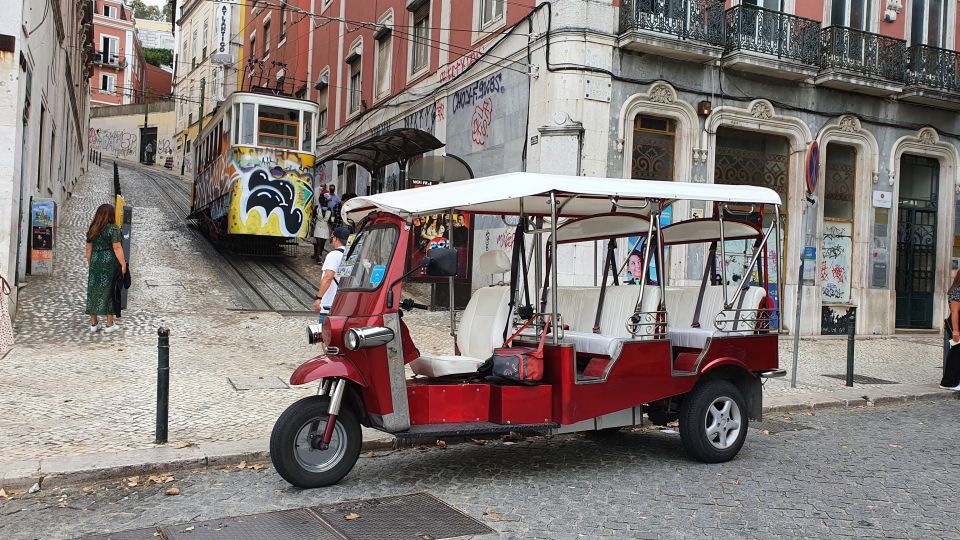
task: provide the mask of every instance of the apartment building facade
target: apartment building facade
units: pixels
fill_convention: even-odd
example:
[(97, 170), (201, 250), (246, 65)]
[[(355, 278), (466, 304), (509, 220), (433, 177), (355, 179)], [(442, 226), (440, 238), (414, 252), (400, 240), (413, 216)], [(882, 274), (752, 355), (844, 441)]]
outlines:
[[(0, 77), (5, 83), (0, 94), (0, 153), (0, 236), (0, 273), (12, 284), (21, 284), (27, 274), (41, 271), (31, 259), (31, 203), (42, 201), (58, 206), (73, 194), (77, 180), (87, 167), (89, 100), (94, 51), (93, 2), (86, 0), (17, 0), (5, 8), (0, 24)], [(61, 249), (54, 220), (52, 234), (52, 249)], [(8, 307), (15, 311), (18, 287), (14, 286)]]
[[(364, 194), (410, 186), (397, 163), (354, 160), (359, 150), (389, 143), (376, 137), (404, 127), (428, 134), (442, 145), (425, 153), (455, 156), (476, 176), (521, 170), (577, 175), (768, 186), (781, 194), (784, 245), (778, 300), (785, 313), (796, 313), (799, 271), (804, 267), (802, 334), (837, 333), (857, 307), (856, 332), (867, 335), (936, 328), (947, 309), (945, 291), (960, 260), (960, 239), (955, 234), (960, 135), (960, 64), (956, 2), (936, 0), (611, 0), (603, 1), (401, 0), (366, 3), (325, 0), (298, 3), (262, 0), (243, 37), (249, 49), (263, 52), (309, 83), (303, 94), (327, 111), (318, 141), (318, 182), (337, 182), (343, 191)], [(273, 41), (281, 11), (291, 11), (292, 25), (307, 27), (313, 49), (284, 59)], [(669, 281), (692, 284), (700, 279), (704, 254), (694, 249), (670, 253)], [(592, 248), (583, 246), (562, 257), (560, 271), (570, 283), (593, 283)], [(510, 243), (510, 230), (493, 218), (478, 218), (473, 237), (474, 254)], [(673, 220), (712, 213), (712, 207), (678, 204), (671, 210)], [(408, 164), (428, 147), (410, 146), (400, 163)], [(808, 197), (807, 167), (812, 161), (819, 169)], [(489, 278), (474, 275), (475, 287)], [(782, 327), (794, 331), (792, 316)]]
[(97, 47), (93, 57), (95, 65), (91, 83), (91, 102), (92, 106), (117, 105), (127, 105), (141, 102), (143, 98), (144, 66), (143, 55), (136, 29), (132, 10), (126, 7), (122, 0), (94, 0), (94, 39)]
[(232, 1), (184, 0), (178, 4), (179, 13), (176, 21), (174, 61), (174, 92), (176, 103), (176, 122), (177, 142), (174, 150), (176, 171), (189, 175), (192, 167), (190, 146), (200, 131), (202, 122), (209, 119), (220, 102), (237, 89), (239, 66), (243, 60), (243, 49), (240, 37), (244, 12), (243, 2)]

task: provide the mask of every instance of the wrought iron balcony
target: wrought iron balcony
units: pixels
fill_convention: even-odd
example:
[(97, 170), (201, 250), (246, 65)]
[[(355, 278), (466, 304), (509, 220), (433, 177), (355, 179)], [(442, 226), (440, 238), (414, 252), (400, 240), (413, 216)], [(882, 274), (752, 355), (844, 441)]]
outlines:
[(724, 44), (724, 0), (622, 0), (620, 13), (621, 46), (674, 58), (691, 59), (719, 58)]
[(821, 30), (821, 71), (816, 80), (818, 84), (835, 88), (860, 91), (868, 94), (888, 96), (897, 93), (902, 89), (906, 74), (906, 61), (907, 54), (906, 41), (847, 27), (832, 26)]
[(907, 71), (907, 81), (909, 85), (925, 87), (940, 91), (956, 94), (960, 94), (960, 52), (924, 45), (915, 45), (910, 47)]
[(820, 22), (815, 20), (755, 6), (742, 4), (731, 8), (726, 12), (726, 53), (729, 55), (744, 51), (766, 55), (782, 62), (774, 68), (784, 72), (801, 71), (798, 75), (810, 75), (820, 61)]
[(620, 27), (621, 33), (636, 29), (662, 33), (681, 39), (695, 40), (718, 45), (723, 45), (723, 15), (724, 5), (722, 0), (624, 0), (621, 6), (621, 14)]

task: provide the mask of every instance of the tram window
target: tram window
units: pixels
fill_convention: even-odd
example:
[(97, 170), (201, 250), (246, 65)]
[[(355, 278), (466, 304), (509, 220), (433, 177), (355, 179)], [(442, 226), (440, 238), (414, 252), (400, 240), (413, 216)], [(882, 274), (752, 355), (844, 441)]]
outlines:
[(294, 149), (298, 149), (299, 111), (267, 106), (260, 106), (258, 117), (258, 145)]
[(240, 122), (239, 105), (235, 105), (232, 107), (233, 111), (233, 127), (231, 133), (231, 144), (237, 144), (240, 132)]
[(303, 112), (303, 138), (301, 144), (301, 151), (309, 153), (312, 153), (312, 148), (313, 132), (312, 128), (313, 118), (313, 114), (309, 112)]
[(255, 104), (249, 103), (244, 103), (242, 106), (242, 131), (240, 140), (240, 144), (249, 145), (254, 145)]

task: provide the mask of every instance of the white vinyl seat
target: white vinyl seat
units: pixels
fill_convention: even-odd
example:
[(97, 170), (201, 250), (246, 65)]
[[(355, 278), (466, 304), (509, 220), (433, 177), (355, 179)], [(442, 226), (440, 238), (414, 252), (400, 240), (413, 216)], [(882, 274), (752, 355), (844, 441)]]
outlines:
[[(636, 336), (631, 336), (626, 327), (628, 318), (635, 313), (640, 290), (639, 286), (608, 286), (601, 312), (599, 333), (592, 332), (596, 319), (596, 311), (599, 300), (599, 289), (596, 290), (597, 300), (591, 304), (587, 303), (581, 304), (581, 312), (576, 315), (575, 325), (570, 325), (570, 330), (564, 332), (563, 342), (573, 344), (578, 353), (605, 355), (614, 358), (618, 357), (625, 341), (651, 339), (655, 331), (655, 324), (645, 324), (640, 327)], [(661, 296), (659, 287), (649, 285), (645, 288), (640, 308), (640, 312), (656, 312), (659, 306)], [(558, 305), (565, 317), (564, 302), (558, 298)]]
[[(717, 336), (747, 335), (756, 329), (756, 320), (751, 312), (741, 313), (724, 309), (723, 286), (709, 286), (705, 288), (699, 316), (699, 327), (694, 327), (694, 318), (700, 286), (692, 287), (666, 287), (666, 305), (668, 312), (668, 323), (667, 334), (674, 346), (687, 348), (702, 349), (710, 338)], [(762, 287), (754, 286), (744, 290), (742, 302), (738, 299), (732, 309), (737, 309), (738, 304), (745, 310), (757, 310), (767, 291)], [(731, 295), (736, 291), (731, 287), (727, 293)], [(718, 325), (718, 316), (722, 321)]]
[[(415, 374), (428, 377), (439, 377), (473, 373), (485, 361), (492, 356), (493, 349), (503, 345), (503, 333), (510, 315), (509, 300), (510, 287), (501, 285), (480, 288), (474, 292), (464, 310), (458, 327), (457, 344), (460, 355), (422, 356), (408, 364)], [(481, 273), (492, 274), (510, 271), (510, 259), (501, 249), (484, 253), (478, 259), (478, 269)]]

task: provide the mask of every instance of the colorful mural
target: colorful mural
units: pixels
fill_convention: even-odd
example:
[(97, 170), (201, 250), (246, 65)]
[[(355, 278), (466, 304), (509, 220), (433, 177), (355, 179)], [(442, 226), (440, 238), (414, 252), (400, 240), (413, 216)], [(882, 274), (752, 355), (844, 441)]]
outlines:
[(295, 152), (256, 148), (235, 147), (218, 157), (212, 166), (199, 173), (196, 185), (195, 209), (211, 205), (211, 217), (218, 219), (225, 216), (227, 220), (226, 233), (231, 234), (289, 237), (306, 237), (313, 210), (314, 155)]

